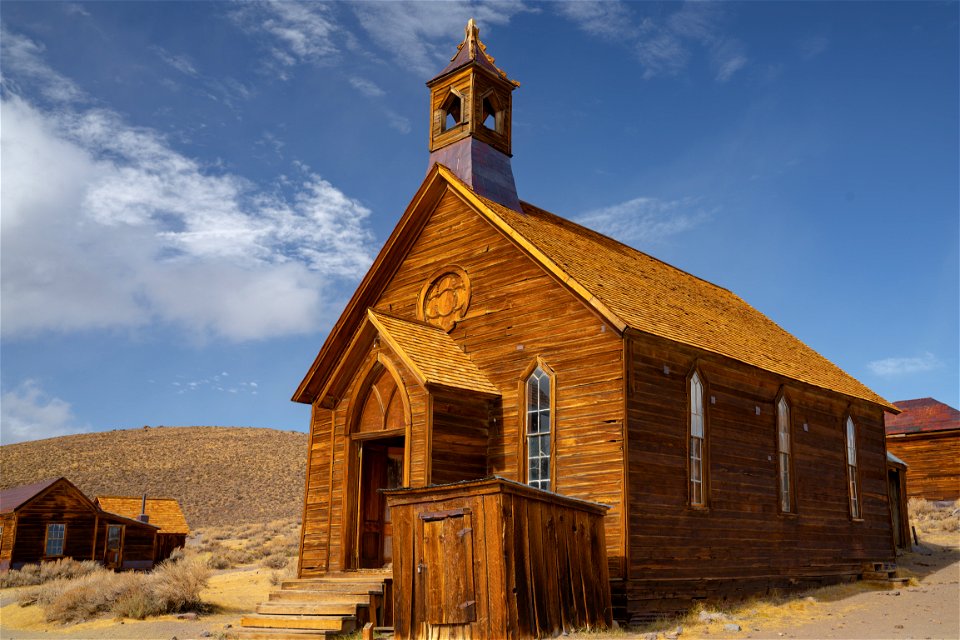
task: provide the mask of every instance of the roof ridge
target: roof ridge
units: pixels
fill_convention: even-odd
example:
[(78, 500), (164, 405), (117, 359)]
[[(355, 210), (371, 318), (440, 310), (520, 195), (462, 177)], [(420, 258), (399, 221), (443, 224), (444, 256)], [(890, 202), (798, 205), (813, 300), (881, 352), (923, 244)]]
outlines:
[(629, 251), (639, 254), (685, 275), (733, 295), (742, 300), (744, 299), (731, 290), (667, 262), (648, 253), (631, 246), (611, 236), (609, 236), (589, 227), (521, 199), (521, 204), (524, 208), (529, 207), (558, 220), (562, 223), (569, 224), (601, 238), (606, 241), (610, 241)]

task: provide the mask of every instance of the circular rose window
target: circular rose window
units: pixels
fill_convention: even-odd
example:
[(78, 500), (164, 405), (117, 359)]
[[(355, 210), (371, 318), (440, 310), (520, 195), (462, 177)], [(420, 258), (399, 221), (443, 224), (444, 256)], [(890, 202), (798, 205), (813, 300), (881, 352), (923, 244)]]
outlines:
[(465, 271), (459, 267), (448, 267), (439, 271), (426, 283), (421, 291), (418, 308), (418, 312), (420, 319), (449, 332), (465, 315), (470, 301), (470, 284), (469, 279)]

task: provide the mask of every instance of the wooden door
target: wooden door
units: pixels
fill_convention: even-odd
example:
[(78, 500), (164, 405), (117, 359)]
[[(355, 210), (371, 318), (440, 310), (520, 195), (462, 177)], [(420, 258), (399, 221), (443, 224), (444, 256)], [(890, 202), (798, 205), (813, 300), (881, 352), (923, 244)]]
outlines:
[(429, 625), (468, 625), (476, 620), (476, 601), (474, 577), (472, 516), (469, 507), (446, 511), (420, 514), (420, 547), (416, 552), (417, 567), (416, 598), (420, 599), (425, 610), (422, 619), (428, 626), (427, 632), (421, 635), (431, 636)]
[(403, 437), (378, 440), (363, 441), (360, 446), (360, 477), (358, 517), (357, 553), (356, 568), (380, 568), (392, 562), (392, 524), (385, 498), (379, 490), (402, 487), (404, 454)]
[(888, 486), (892, 525), (895, 547), (899, 549), (905, 547), (903, 537), (901, 507), (900, 475), (897, 470), (888, 469)]
[(118, 569), (122, 566), (122, 562), (124, 525), (108, 525), (105, 542), (104, 563), (107, 568)]

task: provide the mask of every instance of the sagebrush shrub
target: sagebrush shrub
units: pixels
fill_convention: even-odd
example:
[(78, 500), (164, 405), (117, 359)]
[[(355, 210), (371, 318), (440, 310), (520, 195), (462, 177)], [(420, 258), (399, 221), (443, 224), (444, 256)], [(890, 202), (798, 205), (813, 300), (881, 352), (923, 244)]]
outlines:
[(82, 576), (97, 570), (99, 566), (96, 562), (88, 560), (78, 561), (68, 558), (63, 558), (56, 561), (26, 565), (17, 570), (11, 570), (0, 575), (0, 588), (6, 588), (38, 585), (61, 578), (74, 578)]

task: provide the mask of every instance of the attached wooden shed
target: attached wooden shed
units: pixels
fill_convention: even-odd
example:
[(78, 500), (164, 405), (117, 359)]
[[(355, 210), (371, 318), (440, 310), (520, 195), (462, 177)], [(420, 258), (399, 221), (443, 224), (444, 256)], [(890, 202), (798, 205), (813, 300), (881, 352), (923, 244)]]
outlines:
[(153, 548), (158, 527), (116, 514), (104, 513), (71, 482), (62, 477), (0, 491), (0, 514), (2, 521), (0, 552), (0, 570), (16, 569), (28, 564), (59, 560), (63, 558), (99, 561), (109, 567), (120, 569), (150, 569), (153, 565)]
[(158, 563), (168, 558), (175, 549), (183, 547), (190, 532), (189, 526), (177, 500), (172, 498), (154, 498), (130, 496), (98, 496), (95, 503), (104, 511), (149, 523), (159, 527), (152, 561)]
[(551, 637), (569, 629), (604, 629), (612, 624), (612, 607), (607, 567), (603, 519), (608, 507), (540, 490), (507, 479), (493, 478), (414, 489), (385, 490), (393, 523), (394, 547), (394, 625), (397, 638), (512, 638)]

